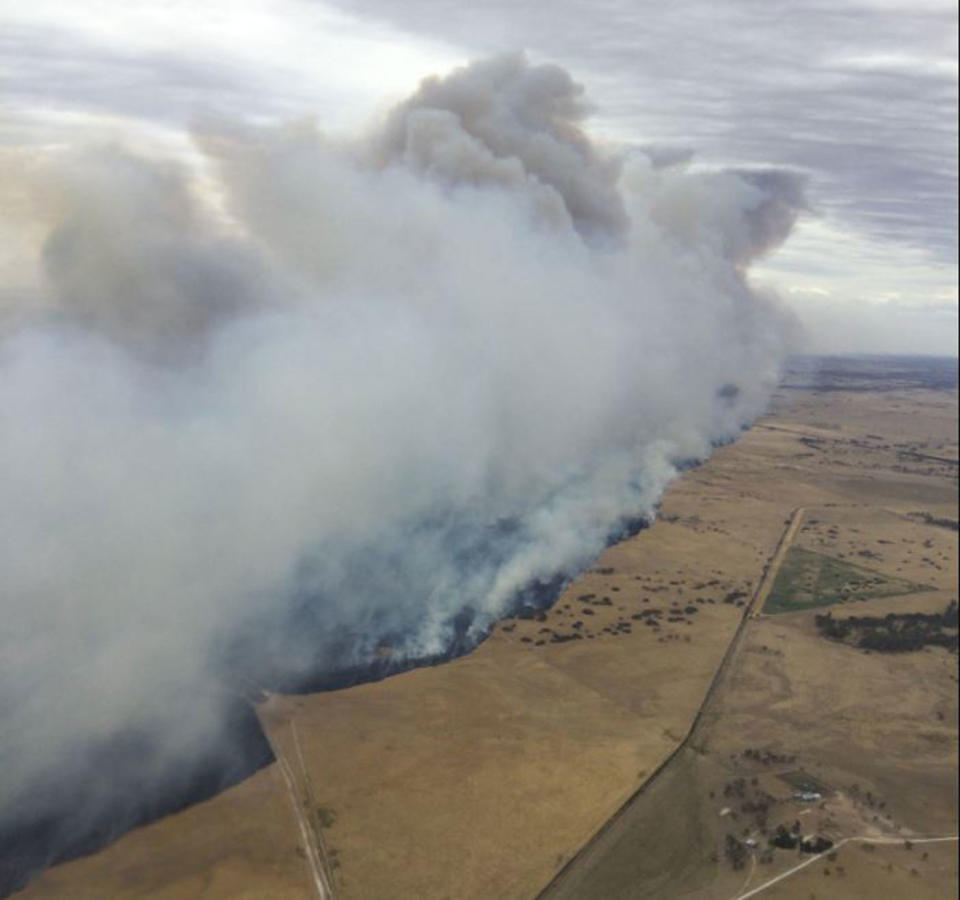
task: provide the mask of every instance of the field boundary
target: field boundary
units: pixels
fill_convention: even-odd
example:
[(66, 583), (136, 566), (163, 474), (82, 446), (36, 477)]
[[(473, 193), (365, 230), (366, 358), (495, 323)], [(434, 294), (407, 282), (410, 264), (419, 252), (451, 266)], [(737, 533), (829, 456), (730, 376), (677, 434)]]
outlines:
[[(299, 802), (296, 777), (267, 724), (263, 722), (263, 731), (270, 746), (286, 786), (300, 834), (304, 844), (305, 859), (311, 878), (311, 882), (320, 900), (336, 900), (326, 847), (319, 828), (315, 827), (310, 817), (311, 810), (307, 807), (312, 806), (312, 792), (304, 764), (295, 727), (291, 721), (291, 732), (299, 759), (301, 772), (304, 779), (304, 803)], [(271, 695), (264, 691), (266, 700), (271, 699)]]
[(958, 841), (960, 835), (920, 838), (873, 838), (865, 836), (857, 836), (844, 838), (839, 841), (828, 850), (810, 856), (810, 858), (762, 884), (744, 893), (738, 893), (733, 900), (746, 900), (763, 892), (768, 888), (807, 867), (829, 853), (834, 852), (847, 843), (856, 842), (883, 845), (897, 845), (901, 846), (908, 841), (912, 844), (932, 843)]
[(747, 624), (754, 616), (757, 603), (769, 591), (784, 556), (798, 530), (805, 511), (805, 507), (798, 507), (793, 510), (772, 553), (763, 567), (758, 584), (745, 608), (735, 631), (685, 735), (673, 750), (654, 768), (650, 774), (557, 872), (536, 896), (536, 900), (548, 900), (551, 894), (585, 859), (596, 846), (625, 815), (672, 763), (676, 761), (682, 752), (689, 747), (701, 724), (708, 707), (739, 648)]

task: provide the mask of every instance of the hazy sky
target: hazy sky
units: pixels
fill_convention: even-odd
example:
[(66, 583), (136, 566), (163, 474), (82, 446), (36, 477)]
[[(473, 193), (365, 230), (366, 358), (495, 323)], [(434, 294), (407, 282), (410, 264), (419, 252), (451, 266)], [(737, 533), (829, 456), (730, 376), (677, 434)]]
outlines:
[(181, 0), (0, 0), (0, 295), (29, 286), (28, 258), (39, 231), (21, 190), (35, 158), (56, 147), (123, 134), (126, 141), (189, 153), (186, 128), (199, 117), (213, 115), (262, 121), (312, 117), (331, 132), (360, 127), (410, 91), (421, 77), (503, 49), (527, 48), (532, 59), (560, 62), (584, 85), (598, 108), (592, 131), (628, 145), (661, 145), (667, 153), (693, 152), (692, 165), (777, 165), (807, 172), (812, 210), (783, 249), (754, 271), (754, 278), (773, 285), (808, 327), (812, 350), (957, 353), (957, 15), (955, 3), (936, 0), (747, 0), (667, 4), (629, 0), (558, 0), (548, 6), (531, 0), (342, 0), (337, 4), (302, 0), (185, 2)]

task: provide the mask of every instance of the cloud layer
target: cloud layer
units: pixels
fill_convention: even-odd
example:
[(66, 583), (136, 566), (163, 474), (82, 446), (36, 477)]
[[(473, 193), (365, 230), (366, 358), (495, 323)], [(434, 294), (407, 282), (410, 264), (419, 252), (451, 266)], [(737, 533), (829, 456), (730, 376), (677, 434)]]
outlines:
[[(621, 142), (644, 146), (660, 161), (696, 154), (708, 166), (778, 165), (810, 175), (809, 199), (819, 218), (807, 218), (786, 254), (775, 254), (756, 274), (783, 292), (808, 329), (807, 349), (862, 349), (871, 334), (873, 351), (896, 349), (858, 316), (877, 321), (883, 311), (869, 305), (894, 294), (908, 314), (897, 318), (906, 332), (901, 349), (956, 353), (931, 322), (957, 313), (957, 11), (954, 3), (851, 0), (829, 4), (814, 0), (783, 4), (691, 2), (658, 7), (614, 0), (599, 7), (577, 0), (556, 2), (546, 18), (539, 3), (486, 0), (469, 5), (414, 0), (402, 5), (374, 0), (340, 0), (334, 5), (308, 0), (252, 0), (241, 8), (220, 0), (194, 5), (102, 0), (95, 15), (66, 0), (37, 0), (1, 10), (0, 62), (5, 66), (5, 105), (0, 122), (0, 316), (6, 291), (29, 283), (33, 227), (18, 216), (20, 173), (36, 154), (96, 131), (118, 131), (192, 155), (183, 135), (189, 121), (208, 113), (259, 123), (315, 114), (330, 128), (364, 121), (385, 104), (395, 102), (424, 74), (479, 55), (525, 46), (536, 58), (554, 60), (587, 78), (603, 113), (593, 130)], [(803, 302), (810, 286), (827, 294), (846, 330), (824, 332), (820, 312)]]

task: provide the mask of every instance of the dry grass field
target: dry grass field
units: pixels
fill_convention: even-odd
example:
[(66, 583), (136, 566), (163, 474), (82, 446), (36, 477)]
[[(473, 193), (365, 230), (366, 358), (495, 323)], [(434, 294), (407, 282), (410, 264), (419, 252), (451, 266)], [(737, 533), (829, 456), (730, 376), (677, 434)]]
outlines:
[[(768, 840), (780, 824), (801, 835), (820, 835), (836, 843), (857, 836), (896, 841), (896, 847), (851, 842), (757, 895), (796, 898), (894, 897), (954, 897), (957, 893), (956, 843), (903, 845), (924, 836), (957, 835), (957, 656), (938, 646), (905, 653), (872, 652), (825, 638), (813, 623), (824, 602), (835, 617), (940, 612), (957, 596), (957, 412), (955, 392), (915, 391), (796, 393), (750, 433), (777, 454), (771, 469), (803, 509), (803, 519), (764, 608), (748, 621), (741, 648), (689, 745), (660, 779), (545, 897), (737, 898), (810, 857), (795, 850), (769, 849)], [(803, 787), (823, 794), (816, 802), (798, 801), (793, 795)]]
[[(315, 897), (294, 804), (322, 848), (336, 894), (345, 898), (533, 898), (683, 740), (793, 512), (802, 511), (792, 548), (825, 558), (834, 616), (942, 610), (957, 591), (957, 393), (908, 387), (896, 390), (784, 391), (773, 411), (741, 439), (672, 484), (654, 526), (608, 551), (541, 618), (504, 621), (477, 651), (451, 663), (332, 693), (270, 697), (260, 716), (296, 782), (291, 793), (274, 765), (209, 801), (127, 834), (98, 854), (53, 868), (34, 880), (22, 897)], [(956, 832), (957, 656), (940, 647), (899, 654), (866, 651), (822, 637), (805, 602), (796, 612), (755, 612), (693, 738), (638, 798), (595, 851), (577, 860), (546, 896), (733, 898), (798, 863), (797, 850), (765, 853), (767, 831), (799, 821), (804, 834), (912, 837)], [(955, 845), (863, 848), (852, 843), (763, 892), (762, 897), (947, 897), (956, 895)], [(806, 781), (823, 789), (823, 800), (802, 805), (791, 796)], [(728, 833), (746, 848), (742, 869), (725, 858)], [(817, 580), (801, 564), (794, 592), (816, 595)]]
[[(324, 835), (336, 854), (338, 883), (344, 897), (531, 897), (682, 740), (731, 637), (789, 508), (780, 502), (744, 497), (732, 475), (739, 448), (729, 447), (696, 473), (696, 485), (682, 479), (666, 498), (661, 521), (640, 536), (611, 549), (539, 619), (506, 621), (475, 653), (443, 666), (413, 671), (377, 684), (308, 697), (274, 698), (263, 716), (288, 757), (301, 753), (318, 802), (336, 816)], [(714, 511), (737, 505), (751, 508), (751, 527), (730, 529)]]
[(239, 900), (308, 900), (315, 897), (300, 854), (294, 852), (300, 836), (278, 768), (275, 764), (212, 799), (128, 833), (100, 852), (48, 869), (15, 897), (20, 898), (80, 898), (84, 900), (145, 897), (161, 900), (200, 897), (235, 898)]

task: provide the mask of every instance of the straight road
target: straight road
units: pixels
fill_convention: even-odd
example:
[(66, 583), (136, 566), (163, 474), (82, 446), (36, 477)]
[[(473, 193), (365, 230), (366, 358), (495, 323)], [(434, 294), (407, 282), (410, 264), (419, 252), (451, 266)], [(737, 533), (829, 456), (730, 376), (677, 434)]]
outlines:
[(779, 539), (762, 572), (760, 580), (743, 613), (741, 620), (684, 738), (643, 783), (560, 870), (538, 895), (536, 900), (549, 900), (554, 897), (565, 896), (563, 886), (575, 879), (582, 867), (603, 856), (607, 847), (616, 842), (620, 828), (652, 784), (675, 763), (684, 749), (689, 746), (701, 727), (704, 717), (735, 657), (750, 619), (756, 616), (766, 600), (784, 558), (797, 534), (805, 512), (804, 506), (793, 510)]

